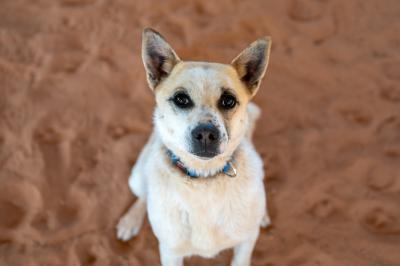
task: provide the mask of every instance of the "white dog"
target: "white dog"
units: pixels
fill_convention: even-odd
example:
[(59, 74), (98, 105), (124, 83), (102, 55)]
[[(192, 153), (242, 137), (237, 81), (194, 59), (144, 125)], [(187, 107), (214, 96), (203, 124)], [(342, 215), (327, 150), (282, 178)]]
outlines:
[(253, 146), (251, 138), (255, 122), (260, 112), (258, 107), (250, 101), (257, 91), (267, 66), (271, 42), (268, 37), (257, 40), (247, 48), (228, 65), (204, 62), (183, 62), (160, 34), (150, 28), (143, 31), (142, 56), (147, 75), (148, 82), (156, 97), (156, 106), (154, 114), (154, 131), (135, 164), (129, 179), (129, 186), (138, 199), (117, 224), (117, 235), (119, 239), (127, 241), (138, 233), (143, 222), (146, 210), (154, 233), (159, 241), (161, 261), (163, 266), (172, 266), (183, 265), (184, 257), (195, 255), (211, 257), (228, 248), (234, 247), (234, 255), (231, 265), (240, 266), (248, 266), (251, 262), (251, 254), (259, 234), (259, 227), (269, 224), (263, 180), (263, 163)]

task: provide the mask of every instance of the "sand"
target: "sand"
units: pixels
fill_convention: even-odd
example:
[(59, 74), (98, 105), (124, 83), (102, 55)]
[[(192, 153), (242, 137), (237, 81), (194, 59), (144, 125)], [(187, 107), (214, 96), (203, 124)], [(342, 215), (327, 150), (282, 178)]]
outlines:
[[(141, 31), (147, 25), (161, 31), (184, 60), (207, 60), (228, 63), (250, 42), (263, 35), (272, 35), (273, 47), (269, 69), (255, 101), (263, 108), (263, 114), (255, 133), (255, 143), (266, 164), (266, 183), (273, 225), (261, 233), (254, 252), (253, 265), (266, 266), (400, 266), (400, 4), (398, 0), (334, 0), (244, 1), (230, 0), (206, 1), (52, 0), (1, 0), (0, 5), (0, 265), (36, 266), (41, 265), (159, 265), (158, 244), (147, 221), (138, 237), (125, 244), (116, 240), (114, 228), (120, 216), (135, 199), (127, 187), (128, 174), (152, 129), (153, 94), (147, 87), (140, 57)], [(187, 265), (228, 265), (232, 252), (226, 251), (213, 260), (194, 258), (186, 260)]]

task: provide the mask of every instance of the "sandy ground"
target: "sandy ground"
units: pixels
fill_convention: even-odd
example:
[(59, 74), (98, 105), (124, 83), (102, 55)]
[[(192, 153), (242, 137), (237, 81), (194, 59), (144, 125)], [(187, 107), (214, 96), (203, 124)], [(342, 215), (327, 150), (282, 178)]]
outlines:
[[(272, 35), (273, 47), (268, 73), (255, 100), (263, 109), (263, 115), (255, 134), (256, 145), (266, 164), (266, 182), (273, 224), (272, 228), (262, 231), (254, 253), (253, 265), (268, 266), (400, 266), (400, 2), (396, 0), (334, 0), (246, 1), (230, 0), (212, 1), (46, 0), (0, 0), (0, 265), (36, 266), (41, 265), (159, 265), (157, 242), (147, 222), (139, 236), (127, 243), (116, 241), (114, 228), (118, 219), (134, 199), (127, 186), (128, 174), (152, 128), (151, 114), (154, 103), (151, 91), (147, 87), (140, 57), (140, 35), (143, 27), (151, 26), (163, 33), (183, 59), (228, 62), (250, 42), (263, 35)], [(228, 265), (232, 252), (226, 251), (213, 260), (193, 258), (187, 260), (187, 265)]]

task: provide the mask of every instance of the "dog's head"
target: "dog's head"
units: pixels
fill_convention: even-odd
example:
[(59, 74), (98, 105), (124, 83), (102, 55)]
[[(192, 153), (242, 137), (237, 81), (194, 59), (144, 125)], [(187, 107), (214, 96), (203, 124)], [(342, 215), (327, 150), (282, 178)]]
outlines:
[(215, 63), (197, 62), (187, 62), (181, 61), (175, 52), (160, 34), (151, 29), (145, 29), (143, 33), (142, 56), (147, 75), (148, 82), (156, 97), (155, 126), (163, 141), (166, 146), (180, 156), (188, 156), (201, 160), (205, 160), (232, 153), (240, 142), (246, 132), (248, 118), (246, 108), (247, 104), (257, 91), (267, 66), (271, 42), (269, 38), (261, 38), (253, 43), (241, 53), (228, 65)]

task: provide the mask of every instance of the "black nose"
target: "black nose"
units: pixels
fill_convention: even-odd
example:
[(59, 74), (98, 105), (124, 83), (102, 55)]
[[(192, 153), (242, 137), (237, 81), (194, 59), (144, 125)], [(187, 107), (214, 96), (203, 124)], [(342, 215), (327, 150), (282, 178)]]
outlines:
[(219, 140), (219, 132), (217, 128), (214, 125), (210, 124), (202, 124), (198, 126), (192, 131), (192, 136), (195, 140), (204, 144), (207, 145), (211, 144)]
[(220, 136), (219, 130), (211, 123), (201, 124), (196, 127), (196, 128), (192, 130), (191, 135), (192, 133), (192, 140), (193, 152), (197, 155), (204, 157), (213, 157), (218, 154), (219, 150)]

